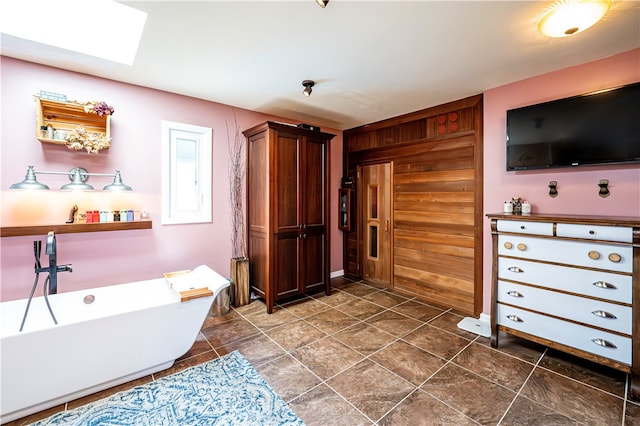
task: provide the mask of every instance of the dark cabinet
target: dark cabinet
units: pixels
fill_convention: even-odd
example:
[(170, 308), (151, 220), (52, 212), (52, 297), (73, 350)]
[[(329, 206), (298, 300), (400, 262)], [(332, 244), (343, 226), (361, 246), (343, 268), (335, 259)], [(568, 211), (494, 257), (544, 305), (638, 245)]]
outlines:
[(252, 290), (266, 301), (268, 313), (271, 313), (275, 301), (306, 293), (324, 290), (328, 294), (330, 290), (329, 270), (328, 206), (328, 144), (334, 135), (274, 122), (267, 122), (243, 132), (248, 141), (247, 217), (248, 227), (248, 251), (251, 268), (250, 278)]

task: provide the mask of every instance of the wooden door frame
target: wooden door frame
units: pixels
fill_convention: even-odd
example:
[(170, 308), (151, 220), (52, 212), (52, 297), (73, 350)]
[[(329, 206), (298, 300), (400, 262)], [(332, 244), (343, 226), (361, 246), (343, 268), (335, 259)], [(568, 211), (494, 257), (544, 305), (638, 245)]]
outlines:
[(366, 210), (364, 203), (364, 192), (362, 186), (361, 175), (362, 167), (382, 165), (383, 164), (389, 164), (389, 218), (390, 222), (389, 239), (389, 261), (390, 265), (389, 288), (394, 288), (394, 231), (394, 181), (394, 161), (380, 161), (376, 162), (367, 162), (356, 165), (356, 202), (357, 206), (356, 210), (357, 214), (356, 220), (357, 234), (357, 258), (358, 264), (360, 267), (359, 274), (362, 279), (364, 272), (363, 268), (365, 251), (363, 244), (365, 236), (364, 223), (364, 217)]

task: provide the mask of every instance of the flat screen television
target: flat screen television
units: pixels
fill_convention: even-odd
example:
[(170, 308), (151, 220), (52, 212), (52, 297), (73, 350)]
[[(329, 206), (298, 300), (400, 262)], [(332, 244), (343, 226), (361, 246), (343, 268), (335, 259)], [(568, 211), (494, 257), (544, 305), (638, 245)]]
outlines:
[(506, 165), (507, 171), (627, 163), (640, 163), (640, 82), (608, 90), (507, 110), (507, 156)]

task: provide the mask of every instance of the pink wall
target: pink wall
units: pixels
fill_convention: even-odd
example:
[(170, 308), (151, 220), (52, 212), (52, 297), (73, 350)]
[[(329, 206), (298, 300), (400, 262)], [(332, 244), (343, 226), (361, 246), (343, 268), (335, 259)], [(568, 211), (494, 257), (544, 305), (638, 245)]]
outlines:
[[(75, 73), (0, 56), (2, 70), (1, 129), (0, 161), (1, 219), (2, 225), (63, 223), (67, 218), (69, 210), (76, 203), (80, 210), (110, 208), (122, 206), (149, 210), (154, 229), (146, 230), (69, 234), (57, 235), (59, 264), (71, 263), (75, 272), (62, 274), (59, 279), (59, 291), (63, 292), (160, 277), (163, 272), (192, 268), (201, 264), (207, 264), (225, 276), (229, 274), (230, 236), (227, 165), (228, 157), (226, 122), (233, 126), (233, 112), (229, 106)], [(161, 226), (161, 120), (167, 120), (213, 128), (213, 223), (204, 224)], [(35, 137), (35, 111), (33, 97), (42, 90), (66, 94), (69, 100), (103, 100), (115, 108), (111, 127), (112, 145), (108, 151), (95, 155), (69, 150), (65, 147), (40, 143)], [(88, 194), (53, 191), (33, 193), (7, 190), (10, 184), (23, 180), (27, 165), (35, 165), (37, 170), (66, 171), (79, 165), (94, 173), (113, 173), (116, 168), (121, 170), (124, 182), (132, 186), (135, 192), (116, 196), (99, 191)], [(0, 301), (27, 297), (34, 279), (33, 240), (44, 240), (44, 236), (7, 237), (0, 239)], [(322, 128), (327, 132), (336, 134), (331, 147), (331, 254), (330, 271), (342, 270), (342, 237), (336, 224), (337, 189), (340, 185), (342, 154), (342, 133), (334, 129)], [(292, 122), (296, 121), (245, 110), (236, 110), (239, 128), (243, 130), (269, 119)], [(65, 176), (46, 176), (38, 178), (54, 189), (69, 181)], [(98, 189), (111, 181), (92, 176), (89, 181)], [(42, 262), (48, 261), (43, 252)]]
[[(506, 110), (513, 108), (571, 96), (640, 81), (640, 48), (610, 57), (484, 91), (484, 214), (500, 212), (504, 201), (508, 200), (513, 196), (519, 196), (533, 204), (533, 212), (563, 214), (585, 214), (640, 217), (640, 169), (639, 165), (583, 167), (574, 169), (560, 169), (535, 171), (505, 172)], [(491, 263), (491, 238), (489, 220), (485, 218), (483, 252), (484, 257), (483, 278), (483, 313), (490, 314)], [(611, 195), (607, 198), (598, 197), (598, 182), (602, 179), (609, 179)], [(553, 180), (558, 182), (558, 198), (548, 197), (548, 183)]]

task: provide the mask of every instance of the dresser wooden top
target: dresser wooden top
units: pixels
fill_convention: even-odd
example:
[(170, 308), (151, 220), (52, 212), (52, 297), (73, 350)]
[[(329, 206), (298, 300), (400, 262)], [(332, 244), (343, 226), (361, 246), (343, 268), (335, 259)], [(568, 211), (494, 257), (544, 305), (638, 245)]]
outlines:
[(541, 222), (554, 222), (584, 224), (593, 224), (613, 226), (617, 226), (640, 227), (640, 217), (624, 216), (579, 215), (553, 214), (532, 213), (530, 214), (522, 214), (504, 213), (503, 212), (486, 214), (489, 219), (496, 219)]

